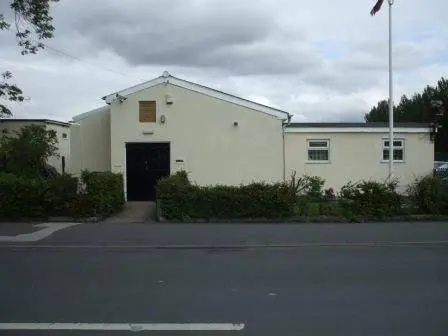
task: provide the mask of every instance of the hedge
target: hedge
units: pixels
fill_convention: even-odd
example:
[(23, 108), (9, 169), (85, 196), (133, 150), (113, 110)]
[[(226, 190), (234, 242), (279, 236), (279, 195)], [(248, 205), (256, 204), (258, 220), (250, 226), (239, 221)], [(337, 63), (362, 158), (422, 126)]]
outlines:
[(16, 176), (12, 174), (0, 174), (0, 218), (5, 219), (30, 218), (46, 218), (50, 216), (63, 216), (72, 211), (72, 202), (76, 194), (77, 183), (77, 179), (64, 175), (49, 179), (29, 179)]
[(273, 184), (259, 183), (237, 186), (226, 186), (222, 185), (212, 186), (191, 185), (185, 172), (178, 172), (172, 176), (159, 180), (157, 187), (157, 199), (160, 204), (162, 216), (167, 219), (191, 219), (206, 218), (210, 219), (243, 218), (284, 218), (292, 215), (295, 199), (287, 185), (282, 183)]
[(433, 176), (429, 175), (416, 179), (408, 188), (408, 193), (414, 205), (419, 209), (420, 213), (427, 214), (448, 214), (448, 185), (444, 183), (442, 178), (438, 176)]
[(106, 217), (121, 210), (125, 203), (123, 183), (123, 176), (120, 174), (109, 172), (93, 172), (83, 171), (81, 175), (82, 182), (85, 184), (85, 190), (80, 194), (76, 200), (76, 206), (78, 213), (83, 216), (89, 215), (94, 216)]
[(382, 217), (398, 215), (402, 212), (401, 198), (396, 189), (397, 183), (382, 183), (374, 181), (362, 181), (358, 183), (349, 182), (342, 187), (340, 193), (340, 199), (343, 200), (342, 205), (345, 209), (345, 213), (351, 216), (354, 215), (366, 217)]
[(11, 174), (0, 174), (0, 219), (6, 220), (23, 219), (43, 219), (56, 216), (85, 217), (95, 216), (104, 217), (121, 210), (124, 204), (123, 182), (122, 175), (108, 172), (83, 172), (81, 179), (85, 185), (85, 190), (78, 194), (78, 179), (66, 174), (47, 179), (39, 178), (34, 179), (21, 177)]

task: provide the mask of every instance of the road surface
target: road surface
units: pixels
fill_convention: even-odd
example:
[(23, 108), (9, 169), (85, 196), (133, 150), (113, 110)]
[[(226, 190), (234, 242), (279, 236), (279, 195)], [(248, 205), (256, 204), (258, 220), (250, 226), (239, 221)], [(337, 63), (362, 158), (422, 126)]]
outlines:
[[(210, 227), (186, 225), (179, 231), (185, 235), (184, 241), (170, 228), (171, 235), (161, 228), (126, 225), (104, 226), (85, 224), (63, 229), (36, 243), (0, 243), (0, 262), (2, 269), (0, 292), (0, 334), (20, 335), (132, 335), (136, 331), (143, 335), (361, 335), (448, 335), (448, 244), (444, 243), (448, 229), (447, 223), (433, 223), (425, 227), (421, 224), (409, 225), (404, 233), (400, 224), (392, 224), (388, 227), (368, 224), (352, 225), (353, 231), (339, 224), (330, 227), (317, 224), (301, 226), (279, 225), (275, 235), (269, 239), (270, 228), (252, 224), (244, 230), (234, 224), (214, 227), (224, 237), (221, 242)], [(216, 328), (211, 331), (161, 331), (152, 329), (164, 328)], [(285, 242), (285, 247), (253, 246), (253, 240), (280, 244)], [(35, 331), (39, 327), (48, 328), (52, 326), (71, 328), (75, 331)], [(76, 331), (83, 326), (99, 329), (109, 327), (117, 331)], [(32, 331), (11, 331), (16, 326), (36, 328)], [(183, 248), (168, 248), (184, 242), (192, 246)], [(226, 247), (211, 248), (212, 243), (219, 243)], [(121, 240), (116, 232), (124, 232)], [(326, 244), (330, 240), (338, 245)]]

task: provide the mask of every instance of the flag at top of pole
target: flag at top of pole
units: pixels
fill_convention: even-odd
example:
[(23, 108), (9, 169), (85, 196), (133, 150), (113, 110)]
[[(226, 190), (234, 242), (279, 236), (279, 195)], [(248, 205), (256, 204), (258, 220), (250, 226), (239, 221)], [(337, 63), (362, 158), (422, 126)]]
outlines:
[[(393, 167), (394, 145), (394, 134), (393, 125), (394, 121), (393, 112), (393, 73), (392, 50), (392, 6), (395, 0), (388, 0), (389, 6), (389, 142), (388, 150), (389, 154), (388, 160), (389, 162), (389, 171), (388, 178), (390, 181), (393, 177)], [(377, 0), (376, 4), (375, 4), (370, 13), (373, 17), (381, 8), (383, 4), (384, 0)]]
[(383, 4), (384, 0), (378, 0), (374, 7), (372, 9), (370, 13), (372, 16), (376, 14), (381, 8), (382, 4)]

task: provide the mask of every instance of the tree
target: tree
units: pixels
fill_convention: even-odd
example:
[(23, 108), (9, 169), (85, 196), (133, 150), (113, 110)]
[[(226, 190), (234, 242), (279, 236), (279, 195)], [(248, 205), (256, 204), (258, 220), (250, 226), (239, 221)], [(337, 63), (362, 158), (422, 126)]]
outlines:
[(0, 138), (0, 162), (3, 162), (0, 166), (0, 171), (14, 174), (19, 176), (30, 177), (40, 177), (49, 175), (49, 167), (47, 163), (48, 158), (58, 156), (57, 137), (55, 130), (47, 130), (45, 126), (39, 125), (24, 126), (20, 131), (16, 131), (14, 136), (9, 136), (5, 134)]
[[(398, 105), (394, 106), (394, 122), (411, 122), (436, 123), (441, 126), (435, 137), (435, 151), (440, 153), (444, 152), (448, 152), (448, 80), (442, 77), (438, 82), (436, 87), (427, 86), (423, 89), (421, 93), (415, 93), (410, 99), (405, 95), (402, 96)], [(382, 100), (365, 115), (365, 122), (388, 122), (388, 100)]]
[[(32, 54), (36, 54), (39, 50), (44, 48), (44, 44), (41, 41), (45, 39), (49, 39), (53, 37), (53, 33), (55, 29), (53, 25), (53, 19), (50, 15), (50, 3), (60, 1), (58, 0), (9, 0), (14, 20), (14, 25), (16, 29), (16, 36), (18, 45), (21, 49), (21, 55)], [(0, 82), (0, 99), (15, 102), (22, 102), (24, 99), (22, 90), (15, 84), (7, 83), (12, 77), (12, 73), (8, 71), (4, 71), (1, 75)], [(0, 13), (0, 30), (9, 30), (12, 26), (4, 14)], [(0, 118), (13, 115), (11, 110), (0, 102)]]

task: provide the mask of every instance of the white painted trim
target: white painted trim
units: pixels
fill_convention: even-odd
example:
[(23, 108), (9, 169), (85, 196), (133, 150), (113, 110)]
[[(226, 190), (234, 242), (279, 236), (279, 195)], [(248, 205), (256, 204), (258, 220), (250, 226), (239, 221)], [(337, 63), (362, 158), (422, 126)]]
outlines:
[(109, 106), (106, 105), (83, 113), (72, 117), (72, 120), (75, 122), (81, 121), (81, 120), (86, 118), (90, 116), (95, 114), (104, 112), (109, 111)]
[[(331, 156), (330, 148), (330, 144), (331, 140), (328, 138), (316, 138), (312, 137), (314, 138), (307, 138), (306, 140), (307, 150), (306, 154), (308, 159), (304, 162), (307, 164), (329, 164), (330, 162), (330, 154)], [(309, 157), (309, 151), (314, 149), (315, 150), (327, 150), (328, 152), (328, 160), (310, 160)], [(318, 147), (310, 147), (310, 142), (314, 142), (312, 141), (319, 142), (326, 142), (326, 146)]]
[(184, 88), (202, 94), (248, 108), (253, 110), (271, 115), (283, 120), (289, 116), (288, 112), (277, 109), (267, 106), (222, 92), (207, 87), (170, 76), (166, 77), (160, 77), (108, 95), (103, 98), (108, 105), (116, 101), (116, 96), (117, 94), (124, 97), (136, 92), (153, 87), (160, 84), (169, 84)]
[(131, 332), (144, 331), (236, 331), (243, 330), (246, 326), (243, 324), (221, 323), (0, 323), (0, 330), (67, 330), (100, 331), (127, 331)]
[[(286, 128), (285, 131), (287, 133), (387, 133), (389, 132), (388, 128), (384, 127), (296, 127), (292, 128)], [(429, 128), (395, 128), (393, 133), (428, 133), (430, 132)]]
[[(401, 149), (403, 152), (403, 160), (393, 160), (394, 163), (405, 163), (406, 161), (406, 154), (407, 156), (406, 149), (406, 139), (401, 137), (394, 137), (393, 139), (394, 143), (396, 141), (401, 141), (402, 145), (400, 146), (392, 146), (393, 150), (397, 149)], [(388, 148), (389, 150), (390, 151), (390, 146), (388, 147), (385, 146), (385, 142), (391, 140), (387, 137), (383, 137), (382, 140), (381, 162), (382, 163), (389, 163), (389, 160), (384, 160), (384, 155), (383, 153), (384, 149)], [(389, 153), (390, 156), (390, 152)]]

